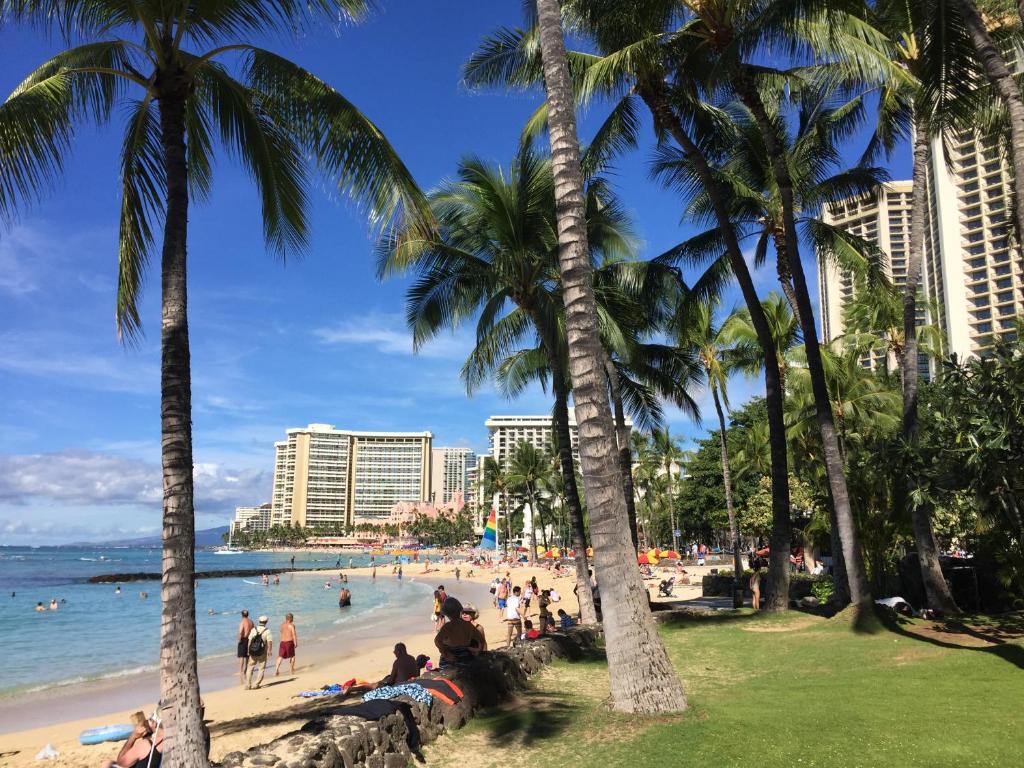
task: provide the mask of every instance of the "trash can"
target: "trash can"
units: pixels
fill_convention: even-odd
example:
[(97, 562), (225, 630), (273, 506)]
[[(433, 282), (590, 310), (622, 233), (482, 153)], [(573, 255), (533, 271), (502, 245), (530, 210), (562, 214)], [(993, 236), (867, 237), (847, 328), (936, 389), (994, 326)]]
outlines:
[(740, 581), (734, 579), (733, 584), (733, 608), (739, 608), (743, 607), (744, 601), (744, 587)]

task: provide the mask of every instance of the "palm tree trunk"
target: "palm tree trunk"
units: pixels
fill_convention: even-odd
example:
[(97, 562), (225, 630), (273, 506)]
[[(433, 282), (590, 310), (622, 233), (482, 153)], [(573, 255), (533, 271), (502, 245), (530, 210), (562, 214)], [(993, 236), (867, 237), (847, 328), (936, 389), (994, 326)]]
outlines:
[(872, 607), (872, 598), (849, 498), (825, 376), (810, 297), (800, 257), (799, 240), (795, 219), (793, 186), (783, 149), (752, 78), (745, 72), (740, 72), (734, 80), (739, 96), (754, 116), (770, 159), (774, 178), (782, 203), (788, 258), (796, 297), (818, 423), (821, 434), (826, 473), (834, 502), (840, 538), (847, 570), (851, 601), (863, 613)]
[[(918, 386), (917, 291), (921, 279), (925, 234), (925, 214), (928, 203), (925, 188), (928, 162), (930, 158), (930, 134), (928, 117), (920, 112), (915, 117), (915, 132), (913, 142), (913, 164), (911, 229), (906, 281), (903, 294), (903, 313), (904, 343), (902, 365), (903, 410), (902, 419), (902, 438), (908, 446), (916, 445), (918, 426)], [(916, 479), (913, 472), (906, 472), (906, 485), (896, 493), (897, 512), (901, 512), (904, 505), (908, 504), (922, 579), (929, 608), (946, 614), (957, 614), (959, 610), (942, 572), (930, 514), (926, 505), (913, 502)]]
[[(1012, 145), (1011, 156), (1015, 181), (1013, 198), (1015, 218), (1018, 238), (1024, 236), (1024, 99), (1014, 76), (991, 36), (974, 0), (953, 0), (962, 16), (968, 32), (989, 80), (1009, 113)], [(1024, 0), (1019, 0), (1018, 7), (1024, 20)]]
[(590, 584), (589, 565), (586, 553), (586, 535), (584, 526), (582, 506), (577, 485), (568, 416), (568, 387), (562, 367), (552, 363), (552, 386), (555, 396), (555, 404), (553, 412), (553, 428), (557, 437), (558, 450), (565, 491), (565, 498), (570, 524), (571, 539), (576, 569), (577, 592), (581, 621), (586, 624), (597, 624), (597, 615)]
[(200, 693), (197, 668), (194, 563), (195, 532), (191, 408), (190, 359), (187, 314), (187, 258), (188, 177), (185, 138), (185, 109), (187, 93), (180, 85), (159, 98), (162, 153), (167, 185), (166, 214), (161, 263), (162, 304), (161, 343), (161, 418), (163, 490), (163, 542), (161, 599), (160, 674), (161, 700), (169, 706), (166, 731), (174, 746), (168, 755), (172, 768), (202, 768), (208, 765), (200, 706)]
[(789, 580), (789, 554), (792, 538), (792, 526), (790, 506), (787, 447), (784, 414), (784, 395), (776, 344), (738, 241), (730, 215), (728, 200), (705, 157), (693, 141), (670, 106), (662, 82), (655, 80), (641, 94), (652, 113), (657, 126), (669, 131), (694, 167), (711, 200), (716, 220), (724, 238), (731, 267), (739, 285), (765, 359), (765, 395), (769, 432), (769, 443), (771, 459), (772, 525), (769, 566), (763, 608), (772, 611), (788, 610)]
[(687, 707), (683, 687), (658, 634), (631, 547), (622, 484), (614, 451), (615, 434), (603, 366), (587, 234), (573, 94), (564, 42), (558, 0), (537, 0), (540, 44), (549, 111), (549, 133), (554, 177), (560, 262), (570, 369), (580, 436), (580, 455), (586, 488), (596, 566), (602, 592), (602, 609), (613, 709), (635, 713), (679, 712)]
[(531, 484), (527, 484), (527, 491), (530, 509), (530, 527), (529, 544), (530, 550), (528, 556), (528, 560), (531, 565), (535, 565), (537, 560), (536, 549), (535, 517), (536, 501), (536, 497), (533, 488)]
[[(730, 534), (734, 552), (734, 576), (738, 583), (742, 575), (742, 567), (740, 553), (740, 544), (733, 500), (730, 464), (727, 440), (726, 424), (717, 386), (712, 382), (711, 390), (719, 422), (720, 430), (721, 459), (723, 474), (723, 479)], [(740, 593), (740, 601), (742, 601), (742, 593)]]
[(626, 424), (619, 375), (614, 363), (606, 353), (604, 361), (613, 405), (616, 431), (616, 437), (619, 454), (619, 464), (622, 477), (630, 533), (634, 551), (638, 548), (638, 531), (634, 488), (632, 474), (632, 454), (629, 436), (630, 431)]

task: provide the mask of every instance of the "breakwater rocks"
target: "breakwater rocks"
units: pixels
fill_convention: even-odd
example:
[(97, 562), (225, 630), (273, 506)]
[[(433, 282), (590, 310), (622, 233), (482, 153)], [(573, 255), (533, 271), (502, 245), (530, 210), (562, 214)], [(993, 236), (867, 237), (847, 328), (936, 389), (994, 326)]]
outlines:
[[(193, 575), (197, 579), (240, 577), (259, 577), (263, 575), (272, 575), (306, 571), (313, 572), (327, 571), (336, 572), (340, 569), (334, 567), (321, 567), (317, 568), (283, 568), (222, 570), (198, 572)], [(87, 583), (113, 583), (147, 581), (160, 581), (162, 577), (160, 573), (135, 572), (130, 573), (104, 574), (90, 577)]]
[(355, 713), (361, 706), (348, 701), (317, 715), (300, 729), (267, 743), (226, 755), (219, 765), (224, 768), (404, 768), (418, 755), (417, 744), (433, 742), (444, 731), (463, 727), (478, 708), (492, 706), (511, 697), (515, 690), (524, 686), (528, 677), (556, 658), (578, 659), (594, 651), (597, 645), (597, 628), (581, 627), (535, 640), (514, 648), (482, 654), (466, 667), (430, 673), (424, 677), (442, 676), (452, 680), (465, 695), (462, 700), (450, 705), (436, 698), (430, 706), (403, 696), (395, 700), (410, 705), (406, 712), (418, 733), (412, 734), (403, 713), (389, 714), (377, 720), (368, 720), (356, 714), (346, 714), (347, 709)]

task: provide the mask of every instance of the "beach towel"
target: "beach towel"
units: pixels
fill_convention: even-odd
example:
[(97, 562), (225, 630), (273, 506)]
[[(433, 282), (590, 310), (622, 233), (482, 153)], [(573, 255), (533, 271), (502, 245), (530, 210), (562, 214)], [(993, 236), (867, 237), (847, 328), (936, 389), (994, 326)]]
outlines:
[(393, 686), (382, 686), (363, 695), (363, 702), (375, 700), (390, 699), (402, 695), (407, 696), (428, 706), (432, 704), (433, 698), (424, 687), (416, 683), (405, 683), (405, 684)]
[(359, 688), (368, 687), (372, 684), (367, 681), (353, 678), (341, 684), (333, 684), (325, 686), (320, 689), (300, 692), (297, 696), (304, 698), (313, 698), (338, 695), (346, 693), (354, 688)]
[(354, 716), (367, 720), (378, 720), (396, 712), (401, 714), (407, 728), (407, 745), (415, 755), (419, 755), (421, 744), (421, 739), (417, 724), (412, 714), (411, 705), (406, 702), (383, 699), (370, 701), (338, 709), (336, 714)]
[(416, 683), (422, 686), (433, 696), (446, 704), (453, 705), (464, 699), (464, 695), (460, 688), (452, 681), (446, 678), (440, 677), (434, 678), (419, 678)]

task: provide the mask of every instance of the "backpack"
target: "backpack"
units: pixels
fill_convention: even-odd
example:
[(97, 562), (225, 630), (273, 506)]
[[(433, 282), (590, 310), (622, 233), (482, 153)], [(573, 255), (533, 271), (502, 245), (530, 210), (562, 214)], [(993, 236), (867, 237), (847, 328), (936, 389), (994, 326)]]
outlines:
[(263, 632), (257, 630), (256, 634), (249, 642), (248, 652), (251, 657), (258, 657), (264, 655), (266, 651), (266, 644)]

